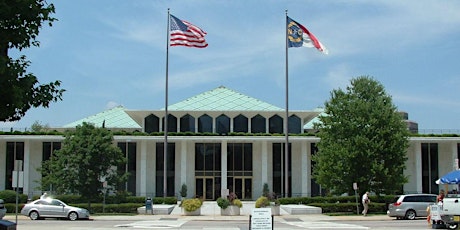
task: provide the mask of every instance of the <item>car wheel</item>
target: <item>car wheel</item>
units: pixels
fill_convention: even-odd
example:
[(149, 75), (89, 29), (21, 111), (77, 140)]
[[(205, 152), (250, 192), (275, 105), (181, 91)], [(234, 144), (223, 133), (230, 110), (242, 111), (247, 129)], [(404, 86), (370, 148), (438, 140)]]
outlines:
[(447, 228), (448, 226), (448, 229), (457, 229), (458, 225), (459, 224), (448, 224)]
[(416, 216), (416, 212), (413, 210), (408, 210), (406, 213), (405, 218), (410, 220), (414, 220)]
[(72, 221), (79, 219), (78, 218), (78, 214), (75, 212), (71, 212), (70, 214), (69, 212), (68, 219)]
[(29, 213), (29, 218), (32, 220), (38, 220), (39, 218), (39, 213), (37, 211), (33, 211)]

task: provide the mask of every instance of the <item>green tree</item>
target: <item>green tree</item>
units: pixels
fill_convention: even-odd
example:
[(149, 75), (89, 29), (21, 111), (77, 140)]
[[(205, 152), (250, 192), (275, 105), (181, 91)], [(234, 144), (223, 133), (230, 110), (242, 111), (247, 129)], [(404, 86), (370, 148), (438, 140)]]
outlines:
[(39, 47), (38, 35), (43, 23), (48, 22), (49, 27), (56, 19), (49, 16), (56, 11), (53, 4), (47, 4), (45, 0), (0, 0), (0, 121), (13, 121), (20, 120), (31, 107), (49, 107), (50, 102), (62, 100), (62, 95), (65, 90), (59, 89), (61, 82), (57, 81), (46, 84), (40, 84), (35, 75), (26, 71), (30, 63), (24, 54), (17, 59), (11, 58), (8, 53), (9, 49), (16, 49), (21, 51), (32, 46)]
[(38, 120), (34, 122), (31, 126), (31, 131), (34, 132), (39, 132), (44, 131), (50, 128), (49, 125), (49, 124), (44, 125), (39, 121)]
[(113, 134), (105, 128), (97, 128), (93, 125), (88, 123), (84, 123), (81, 125), (77, 126), (75, 130), (66, 132), (64, 141), (61, 149), (54, 152), (53, 156), (48, 160), (44, 162), (39, 170), (43, 173), (41, 182), (42, 190), (48, 190), (50, 187), (59, 194), (79, 194), (87, 198), (89, 203), (97, 199), (103, 188), (102, 180), (107, 181), (108, 189), (114, 191), (118, 184), (126, 181), (128, 174), (121, 170), (117, 170), (116, 166), (121, 166), (126, 163), (126, 159), (122, 152), (117, 146), (113, 145)]
[(357, 182), (361, 193), (371, 191), (377, 194), (393, 194), (401, 189), (407, 179), (403, 173), (407, 159), (406, 152), (408, 145), (409, 132), (400, 114), (392, 102), (392, 98), (385, 91), (383, 85), (367, 75), (351, 79), (351, 86), (348, 86), (346, 92), (340, 89), (332, 90), (330, 100), (325, 103), (324, 115), (320, 115), (320, 123), (315, 124), (319, 131), (318, 135), (321, 139), (318, 145), (318, 153), (313, 156), (314, 166), (313, 176), (318, 183), (329, 189), (334, 194), (341, 194), (346, 192), (353, 194), (352, 183)]

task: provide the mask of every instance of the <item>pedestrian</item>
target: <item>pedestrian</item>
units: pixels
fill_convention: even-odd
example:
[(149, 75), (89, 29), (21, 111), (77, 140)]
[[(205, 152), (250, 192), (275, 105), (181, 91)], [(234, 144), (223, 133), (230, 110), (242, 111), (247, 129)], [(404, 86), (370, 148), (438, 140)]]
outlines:
[(47, 197), (47, 193), (46, 192), (44, 193), (40, 196), (40, 199), (46, 199)]
[(445, 193), (443, 189), (441, 189), (438, 196), (437, 197), (437, 202), (440, 206), (441, 205), (443, 204), (443, 200), (445, 196)]
[(369, 192), (366, 192), (362, 197), (362, 202), (364, 209), (362, 212), (363, 216), (367, 216), (367, 214), (369, 207), (370, 200), (369, 197)]

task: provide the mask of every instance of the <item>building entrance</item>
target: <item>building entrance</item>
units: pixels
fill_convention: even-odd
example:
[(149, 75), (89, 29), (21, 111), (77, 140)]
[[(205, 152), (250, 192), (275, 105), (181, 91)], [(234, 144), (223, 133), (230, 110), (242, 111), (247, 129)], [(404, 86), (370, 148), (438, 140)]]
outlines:
[(228, 188), (230, 192), (234, 192), (237, 196), (239, 199), (250, 200), (252, 199), (252, 178), (250, 177), (229, 177), (227, 182), (227, 188)]
[(195, 194), (199, 197), (200, 197), (204, 200), (216, 200), (219, 195), (220, 197), (220, 193), (219, 193), (221, 185), (220, 180), (221, 182), (220, 177), (196, 177), (196, 189)]

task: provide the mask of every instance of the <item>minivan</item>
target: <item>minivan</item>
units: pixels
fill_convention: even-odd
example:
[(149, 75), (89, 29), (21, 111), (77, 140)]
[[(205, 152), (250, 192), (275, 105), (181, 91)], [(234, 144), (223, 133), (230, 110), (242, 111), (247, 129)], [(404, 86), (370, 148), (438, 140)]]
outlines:
[(398, 219), (407, 219), (412, 220), (418, 217), (427, 217), (428, 212), (427, 211), (428, 206), (436, 203), (437, 195), (429, 194), (405, 194), (407, 195), (402, 195), (394, 199), (393, 203), (389, 204), (388, 208), (387, 215), (391, 217), (395, 217)]

